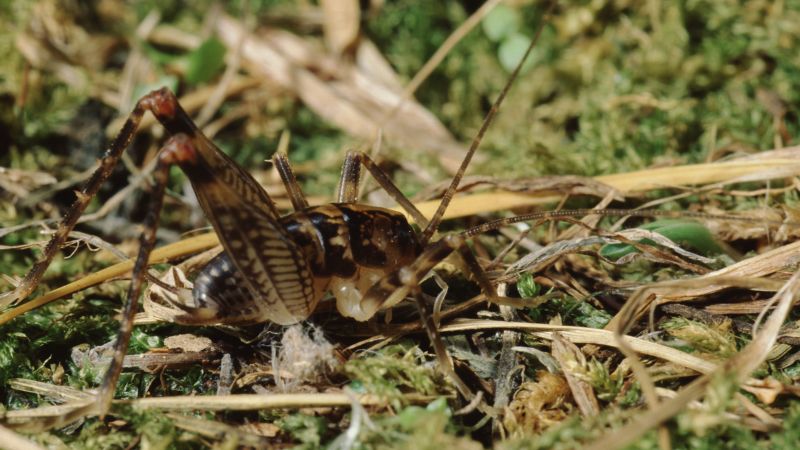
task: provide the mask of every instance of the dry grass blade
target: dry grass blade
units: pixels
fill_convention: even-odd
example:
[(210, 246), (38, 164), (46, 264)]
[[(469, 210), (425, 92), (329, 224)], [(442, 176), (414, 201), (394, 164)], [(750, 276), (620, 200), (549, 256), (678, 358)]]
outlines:
[[(395, 86), (388, 86), (360, 68), (345, 64), (320, 52), (304, 40), (288, 32), (275, 29), (258, 35), (248, 35), (242, 43), (242, 55), (246, 65), (260, 75), (295, 93), (307, 105), (324, 119), (351, 134), (369, 140), (374, 138), (380, 125), (376, 120), (387, 115), (395, 105), (402, 101), (402, 92)], [(436, 117), (415, 101), (407, 101), (391, 122), (384, 124), (385, 135), (414, 148), (435, 150), (445, 167), (457, 167), (464, 152), (463, 146), (456, 141)], [(230, 47), (238, 44), (246, 30), (240, 22), (228, 16), (222, 16), (216, 24), (216, 30), (223, 42)]]
[(570, 388), (573, 397), (582, 415), (586, 417), (595, 416), (600, 413), (600, 407), (596, 398), (592, 387), (588, 382), (580, 378), (586, 363), (585, 355), (572, 343), (562, 337), (559, 332), (552, 333), (553, 340), (552, 355), (559, 363)]
[[(559, 332), (562, 337), (575, 344), (593, 344), (619, 348), (619, 344), (614, 338), (612, 331), (581, 327), (520, 322), (510, 322), (487, 320), (472, 320), (465, 319), (456, 321), (442, 327), (441, 332), (446, 333), (473, 332), (483, 330), (511, 330), (526, 331), (534, 336), (553, 341), (553, 332)], [(659, 358), (696, 371), (700, 373), (707, 373), (714, 370), (715, 364), (706, 360), (664, 345), (634, 337), (626, 336), (624, 341), (638, 352), (650, 356)]]
[(706, 282), (704, 287), (702, 282), (692, 290), (664, 292), (664, 301), (681, 301), (715, 293), (725, 287), (715, 286), (712, 282), (721, 277), (728, 277), (757, 278), (770, 276), (791, 266), (795, 260), (797, 253), (800, 248), (800, 242), (795, 242), (777, 248), (705, 275), (700, 279)]
[[(336, 407), (350, 407), (354, 397), (345, 393), (298, 393), (294, 394), (242, 394), (207, 396), (179, 396), (142, 398), (130, 400), (114, 400), (113, 405), (128, 405), (140, 410), (184, 411), (259, 411), (277, 409), (290, 409)], [(71, 411), (83, 409), (88, 405), (82, 400), (62, 405), (46, 406), (24, 410), (6, 411), (3, 418), (6, 424), (16, 429), (29, 430), (37, 430), (66, 425), (62, 419), (70, 417)], [(391, 404), (384, 398), (373, 395), (356, 395), (355, 400), (362, 406), (382, 407)], [(432, 401), (435, 397), (413, 394), (403, 395), (402, 402), (410, 404), (423, 404)], [(97, 414), (89, 410), (89, 415), (82, 413), (77, 417), (87, 417)]]
[(8, 387), (16, 390), (44, 396), (59, 401), (64, 402), (81, 401), (91, 399), (91, 394), (66, 386), (61, 386), (32, 380), (22, 379), (13, 379), (9, 381)]
[[(349, 407), (352, 399), (345, 393), (298, 393), (296, 394), (236, 394), (224, 396), (185, 396), (146, 398), (124, 401), (119, 402), (144, 409), (177, 410), (232, 411), (244, 411), (291, 408), (340, 407)], [(372, 395), (361, 395), (355, 397), (362, 406), (382, 406), (388, 404), (386, 399)], [(433, 400), (433, 397), (418, 395), (405, 395), (402, 400), (409, 403), (423, 403)]]
[(325, 40), (327, 47), (336, 54), (340, 55), (349, 51), (357, 42), (359, 36), (361, 13), (358, 0), (321, 0), (320, 4), (324, 15), (323, 26)]
[(26, 439), (2, 425), (0, 425), (0, 448), (11, 450), (44, 450), (44, 448)]
[[(626, 195), (640, 193), (655, 189), (693, 186), (731, 181), (747, 175), (771, 173), (773, 178), (778, 179), (800, 174), (800, 164), (797, 160), (787, 159), (769, 159), (765, 160), (688, 165), (653, 169), (593, 177), (594, 181), (611, 187), (619, 191), (622, 196)], [(445, 217), (452, 218), (558, 202), (561, 197), (546, 191), (522, 194), (504, 191), (490, 192), (456, 196), (448, 207)], [(439, 204), (434, 202), (424, 202), (417, 205), (422, 213), (429, 216), (432, 212), (430, 204)]]
[[(190, 432), (210, 439), (219, 440), (228, 445), (248, 446), (256, 448), (268, 448), (270, 441), (267, 436), (252, 433), (247, 431), (241, 427), (237, 428), (218, 421), (208, 420), (174, 413), (170, 413), (166, 415), (177, 427)], [(279, 430), (277, 426), (273, 425), (271, 426)]]
[(782, 284), (778, 281), (763, 278), (774, 274), (792, 264), (800, 248), (800, 242), (795, 242), (780, 247), (694, 279), (653, 284), (644, 288), (627, 303), (625, 309), (616, 315), (606, 328), (613, 329), (619, 325), (620, 321), (634, 320), (645, 314), (655, 305), (673, 302), (690, 301), (732, 287), (741, 287), (753, 289), (772, 291), (779, 289)]
[(642, 246), (632, 240), (649, 239), (671, 250), (682, 257), (701, 263), (708, 264), (714, 261), (712, 260), (685, 250), (670, 240), (657, 233), (636, 229), (628, 229), (610, 236), (591, 236), (553, 242), (541, 248), (522, 257), (510, 265), (506, 270), (503, 279), (516, 277), (524, 272), (537, 273), (557, 260), (563, 255), (575, 253), (584, 248), (601, 244), (616, 243), (620, 242), (620, 238), (624, 238), (626, 243), (637, 246), (640, 250), (646, 250), (645, 256), (657, 258), (666, 263), (682, 265), (700, 273), (705, 273), (702, 268), (699, 268), (693, 264), (685, 263), (680, 259), (663, 252), (655, 253), (656, 249), (651, 246)]
[[(659, 404), (620, 429), (613, 431), (586, 448), (590, 450), (602, 450), (622, 448), (631, 444), (646, 433), (682, 411), (688, 403), (703, 396), (709, 383), (715, 378), (728, 374), (732, 375), (738, 383), (742, 383), (762, 362), (777, 339), (780, 329), (788, 314), (796, 298), (800, 284), (800, 271), (797, 271), (776, 294), (777, 305), (759, 334), (743, 350), (710, 373), (703, 376), (692, 382), (673, 399)], [(628, 338), (615, 333), (621, 347), (625, 347)], [(624, 322), (617, 329), (624, 330), (628, 323)]]
[(220, 354), (217, 352), (197, 352), (185, 351), (180, 353), (149, 353), (133, 355), (126, 355), (123, 364), (123, 368), (137, 368), (145, 372), (150, 372), (154, 373), (166, 369), (170, 369), (186, 367), (192, 367), (198, 365), (208, 365), (219, 362)]

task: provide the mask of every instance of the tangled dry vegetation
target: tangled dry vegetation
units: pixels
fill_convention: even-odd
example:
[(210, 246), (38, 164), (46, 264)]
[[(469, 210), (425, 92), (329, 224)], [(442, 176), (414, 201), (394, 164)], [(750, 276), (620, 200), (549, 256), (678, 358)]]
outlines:
[[(695, 217), (610, 218), (594, 215), (565, 222), (510, 226), (479, 235), (470, 245), (502, 294), (523, 299), (524, 309), (488, 305), (454, 259), (441, 264), (424, 284), (459, 375), (482, 396), (467, 404), (438, 372), (413, 307), (403, 303), (365, 324), (342, 318), (325, 303), (306, 325), (244, 328), (182, 327), (141, 312), (111, 415), (64, 423), (58, 419), (74, 404), (89, 401), (105, 367), (147, 202), (148, 176), (163, 133), (151, 117), (61, 256), (51, 267), (35, 297), (0, 311), (0, 447), (31, 448), (421, 448), (794, 448), (800, 439), (800, 322), (793, 306), (798, 288), (800, 217), (797, 212), (799, 68), (800, 4), (792, 0), (644, 2), (604, 0), (558, 2), (529, 63), (500, 112), (449, 211), (444, 233), (533, 210), (563, 208), (637, 208), (696, 213)], [(472, 2), (249, 1), (223, 6), (207, 2), (9, 0), (0, 4), (0, 293), (10, 290), (33, 263), (50, 231), (138, 96), (155, 87), (170, 86), (207, 135), (254, 175), (283, 209), (290, 205), (277, 176), (263, 163), (280, 144), (287, 150), (313, 205), (331, 200), (345, 150), (368, 150), (429, 216), (489, 106), (541, 21), (544, 1)], [(160, 231), (156, 270), (161, 274), (190, 273), (216, 243), (182, 173), (174, 171)], [(379, 190), (368, 188), (365, 203), (393, 206)]]

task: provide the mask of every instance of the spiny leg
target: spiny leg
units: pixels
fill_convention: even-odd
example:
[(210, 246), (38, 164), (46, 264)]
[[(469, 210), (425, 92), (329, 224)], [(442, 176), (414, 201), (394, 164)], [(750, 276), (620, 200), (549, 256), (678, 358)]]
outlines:
[(454, 365), (445, 346), (444, 341), (433, 318), (433, 313), (425, 299), (419, 284), (419, 280), (412, 276), (405, 279), (415, 300), (420, 319), (427, 334), (436, 355), (438, 366), (443, 373), (451, 379), (460, 394), (470, 401), (476, 396), (463, 380), (458, 375), (455, 371)]
[(529, 300), (507, 297), (498, 295), (494, 286), (481, 265), (466, 243), (462, 243), (458, 248), (458, 253), (465, 265), (467, 270), (474, 280), (479, 286), (489, 302), (500, 305), (509, 306), (516, 308), (520, 308), (533, 306)]
[(460, 378), (455, 374), (452, 363), (437, 327), (434, 322), (433, 315), (423, 297), (418, 283), (425, 275), (454, 251), (458, 251), (468, 270), (476, 280), (487, 299), (493, 303), (515, 307), (529, 306), (530, 302), (519, 299), (498, 296), (491, 282), (466, 244), (466, 239), (461, 235), (448, 235), (428, 246), (413, 263), (385, 276), (367, 291), (362, 300), (362, 310), (377, 311), (382, 305), (394, 305), (410, 293), (414, 298), (420, 315), (420, 319), (434, 349), (441, 370), (452, 377), (460, 393), (467, 398), (472, 398), (472, 392)]
[(21, 301), (30, 295), (38, 285), (43, 275), (93, 197), (105, 181), (111, 174), (125, 149), (130, 143), (138, 128), (145, 111), (154, 109), (157, 103), (156, 98), (158, 94), (153, 92), (140, 99), (126, 121), (122, 129), (108, 148), (97, 169), (79, 192), (76, 192), (77, 197), (64, 216), (57, 229), (44, 250), (42, 258), (37, 261), (18, 286), (13, 290), (0, 295), (0, 308)]
[(159, 155), (159, 159), (153, 175), (155, 182), (149, 207), (144, 222), (144, 230), (140, 238), (140, 248), (134, 265), (131, 283), (128, 290), (127, 299), (121, 313), (120, 328), (114, 346), (114, 354), (110, 365), (105, 375), (99, 392), (96, 406), (101, 417), (108, 412), (122, 368), (124, 357), (127, 351), (133, 327), (133, 322), (142, 288), (150, 254), (155, 244), (159, 218), (171, 166), (176, 163), (181, 154), (190, 139), (182, 133), (169, 138)]
[(362, 309), (376, 311), (381, 305), (397, 303), (410, 293), (415, 300), (422, 324), (435, 352), (440, 370), (452, 379), (460, 393), (467, 399), (472, 399), (474, 394), (455, 372), (453, 365), (439, 332), (433, 320), (433, 315), (421, 292), (419, 282), (432, 268), (465, 242), (463, 238), (457, 235), (451, 235), (444, 237), (430, 246), (411, 264), (385, 276), (367, 291), (362, 302)]
[(410, 264), (384, 276), (367, 291), (363, 297), (361, 305), (363, 310), (372, 315), (382, 306), (390, 306), (398, 303), (410, 292), (411, 286), (405, 281), (411, 279), (420, 280), (435, 266), (443, 260), (464, 242), (464, 238), (458, 235), (447, 235), (429, 246)]
[(273, 154), (272, 161), (280, 176), (295, 211), (299, 211), (308, 208), (309, 205), (295, 176), (286, 154), (280, 151)]
[(337, 201), (341, 203), (353, 203), (357, 202), (358, 192), (360, 180), (360, 166), (363, 165), (378, 183), (422, 228), (428, 224), (428, 220), (397, 187), (386, 173), (365, 153), (358, 151), (351, 151), (347, 153), (343, 165), (338, 190)]
[(355, 152), (350, 151), (346, 155), (342, 165), (341, 173), (336, 196), (338, 203), (356, 203), (358, 200), (359, 189), (361, 178), (361, 164)]

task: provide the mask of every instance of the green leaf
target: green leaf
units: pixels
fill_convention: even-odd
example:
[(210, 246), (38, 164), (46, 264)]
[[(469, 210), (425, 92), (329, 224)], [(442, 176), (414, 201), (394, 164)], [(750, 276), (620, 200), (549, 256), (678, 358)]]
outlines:
[(192, 85), (208, 82), (220, 73), (225, 65), (224, 61), (226, 50), (224, 44), (217, 39), (212, 37), (205, 41), (187, 56), (187, 63), (185, 77), (186, 82)]
[(562, 319), (565, 324), (582, 326), (597, 329), (605, 327), (612, 318), (610, 314), (605, 311), (594, 306), (586, 300), (578, 300), (571, 297), (567, 296), (560, 299), (552, 299), (537, 308), (527, 308), (527, 315), (536, 321), (542, 321), (557, 314), (561, 315)]
[(484, 32), (490, 40), (497, 42), (508, 36), (514, 34), (519, 28), (520, 18), (516, 10), (504, 5), (498, 5), (483, 19), (482, 24)]
[[(510, 72), (514, 70), (524, 55), (531, 43), (531, 39), (524, 35), (516, 33), (503, 40), (498, 50), (498, 56), (500, 63), (504, 69)], [(525, 62), (522, 69), (526, 70), (533, 65), (536, 59), (535, 55), (536, 49), (533, 49), (534, 54)]]
[(517, 289), (520, 294), (523, 298), (530, 298), (538, 296), (541, 290), (541, 286), (536, 283), (533, 276), (528, 273), (524, 273), (520, 278), (517, 284)]
[(145, 42), (143, 42), (141, 47), (148, 59), (160, 67), (173, 63), (181, 59), (184, 55), (183, 53), (179, 54), (163, 51)]
[[(639, 228), (660, 234), (681, 246), (687, 247), (698, 251), (704, 254), (716, 254), (724, 252), (711, 233), (704, 225), (694, 221), (670, 219), (662, 219), (640, 226)], [(600, 255), (611, 260), (616, 260), (630, 253), (637, 251), (634, 246), (627, 244), (608, 244), (601, 248)], [(656, 245), (653, 241), (644, 238), (640, 243), (651, 245)]]

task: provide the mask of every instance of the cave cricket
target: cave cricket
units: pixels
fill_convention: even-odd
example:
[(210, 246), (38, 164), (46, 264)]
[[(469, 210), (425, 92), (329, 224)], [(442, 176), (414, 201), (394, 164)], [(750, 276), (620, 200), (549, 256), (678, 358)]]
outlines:
[[(335, 203), (309, 206), (285, 154), (277, 151), (272, 159), (290, 199), (294, 211), (282, 217), (275, 204), (258, 182), (205, 136), (180, 105), (175, 94), (165, 87), (141, 97), (98, 165), (62, 219), (40, 258), (15, 289), (0, 295), (0, 305), (18, 304), (32, 293), (95, 194), (110, 175), (137, 132), (142, 119), (148, 110), (170, 134), (157, 155), (150, 201), (114, 348), (112, 360), (97, 394), (97, 400), (78, 412), (104, 415), (109, 411), (128, 347), (145, 279), (158, 283), (147, 271), (171, 167), (176, 164), (187, 175), (201, 207), (225, 250), (200, 269), (191, 292), (170, 305), (183, 312), (173, 317), (176, 323), (196, 325), (244, 325), (271, 322), (285, 326), (307, 319), (327, 292), (333, 293), (340, 314), (363, 321), (409, 297), (414, 299), (424, 327), (436, 353), (439, 369), (451, 378), (461, 394), (470, 399), (473, 394), (455, 372), (419, 284), (433, 267), (456, 251), (489, 301), (518, 304), (520, 300), (498, 297), (489, 278), (466, 244), (468, 233), (447, 235), (435, 240), (435, 234), (471, 160), (494, 117), (538, 39), (553, 5), (542, 17), (534, 38), (490, 109), (432, 218), (425, 217), (366, 153), (350, 151), (344, 159)], [(363, 167), (422, 230), (415, 231), (401, 212), (357, 203)]]

